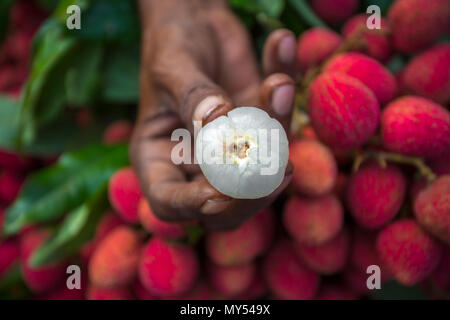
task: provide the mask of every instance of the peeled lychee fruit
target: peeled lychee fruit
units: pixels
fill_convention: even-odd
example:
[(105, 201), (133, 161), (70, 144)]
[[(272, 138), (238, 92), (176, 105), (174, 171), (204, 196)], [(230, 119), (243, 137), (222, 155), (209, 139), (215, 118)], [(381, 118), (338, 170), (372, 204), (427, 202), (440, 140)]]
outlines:
[(342, 42), (341, 36), (335, 32), (331, 30), (323, 28), (312, 28), (302, 33), (298, 41), (297, 50), (297, 55), (301, 70), (305, 72), (310, 68), (319, 66), (324, 61), (335, 52)]
[(348, 232), (346, 230), (342, 230), (337, 236), (325, 243), (317, 246), (297, 243), (294, 246), (295, 252), (304, 263), (312, 270), (320, 274), (328, 275), (337, 273), (343, 269), (347, 262), (349, 253), (350, 239)]
[(120, 120), (110, 124), (106, 129), (103, 135), (103, 141), (107, 144), (113, 144), (123, 142), (128, 142), (131, 137), (133, 129), (133, 126), (131, 122), (127, 120)]
[(288, 200), (283, 216), (283, 220), (284, 226), (290, 235), (297, 241), (302, 244), (317, 245), (324, 244), (336, 236), (342, 228), (343, 222), (343, 209), (339, 201), (333, 194), (312, 198), (307, 198), (293, 197)]
[(383, 145), (389, 150), (406, 155), (420, 157), (433, 158), (438, 156), (450, 148), (450, 113), (441, 106), (429, 100), (420, 97), (412, 96), (406, 96), (397, 99), (388, 104), (381, 114), (381, 130)]
[(290, 159), (294, 166), (294, 169), (292, 183), (300, 193), (310, 196), (318, 196), (323, 195), (331, 191), (336, 182), (337, 176), (337, 164), (329, 148), (322, 144), (318, 141), (310, 139), (303, 139), (293, 143), (290, 148)]
[(109, 182), (109, 199), (112, 206), (119, 215), (128, 223), (137, 223), (139, 219), (138, 216), (138, 205), (142, 195), (138, 179), (132, 168), (124, 168), (117, 171), (111, 178)]
[(231, 197), (241, 199), (253, 199), (265, 197), (278, 188), (284, 179), (289, 153), (287, 135), (281, 124), (275, 118), (271, 118), (264, 110), (254, 107), (239, 107), (228, 112), (227, 116), (221, 116), (206, 124), (199, 132), (196, 139), (196, 158), (204, 175), (211, 185), (220, 192)]
[(312, 0), (311, 4), (313, 9), (317, 14), (320, 17), (327, 23), (334, 25), (338, 25), (342, 23), (346, 20), (358, 10), (359, 4), (359, 0)]
[(142, 198), (139, 203), (138, 212), (139, 218), (143, 227), (150, 233), (164, 238), (175, 239), (184, 237), (186, 234), (186, 228), (183, 224), (163, 221), (158, 218), (152, 211), (148, 202), (145, 198)]
[(397, 84), (393, 75), (382, 65), (378, 61), (363, 54), (353, 52), (341, 54), (333, 58), (325, 65), (324, 70), (331, 72), (342, 72), (359, 80), (373, 92), (382, 106), (393, 99), (397, 90)]
[(373, 229), (381, 227), (391, 220), (397, 213), (404, 200), (406, 185), (405, 179), (400, 169), (394, 165), (389, 164), (385, 169), (376, 163), (372, 162), (362, 166), (350, 179), (347, 190), (347, 202), (351, 213), (358, 224), (363, 227)]
[(108, 288), (127, 285), (132, 281), (137, 272), (138, 263), (140, 255), (140, 237), (133, 229), (123, 226), (115, 229), (104, 238), (95, 250), (89, 264), (89, 277), (92, 283), (99, 287)]
[(219, 266), (211, 263), (208, 267), (208, 274), (210, 282), (214, 288), (224, 295), (228, 297), (233, 297), (243, 293), (250, 287), (255, 276), (255, 266), (253, 262), (248, 263), (236, 266)]
[(450, 25), (450, 3), (446, 0), (397, 0), (390, 8), (388, 14), (388, 19), (392, 32), (394, 46), (400, 51), (406, 53), (413, 53), (418, 51), (433, 43), (442, 35), (449, 31)]
[(65, 263), (59, 263), (38, 267), (32, 267), (30, 264), (30, 260), (34, 252), (47, 240), (50, 235), (49, 230), (39, 229), (30, 229), (21, 236), (20, 244), (21, 266), (22, 274), (27, 285), (34, 293), (41, 293), (52, 290), (62, 284), (66, 277), (66, 268)]
[(450, 102), (450, 44), (444, 43), (435, 46), (420, 54), (413, 58), (405, 68), (401, 76), (402, 88), (408, 94), (412, 94), (424, 97), (434, 101), (446, 107)]
[(383, 63), (387, 61), (391, 56), (393, 51), (390, 36), (390, 29), (387, 20), (381, 17), (380, 22), (381, 29), (376, 29), (372, 30), (367, 28), (367, 22), (368, 16), (365, 14), (361, 14), (353, 17), (347, 21), (343, 28), (342, 33), (346, 38), (357, 37), (362, 37), (365, 45), (362, 52)]
[(234, 230), (221, 232), (217, 231), (208, 233), (205, 240), (206, 250), (209, 257), (215, 264), (225, 266), (231, 266), (244, 264), (250, 262), (260, 254), (267, 248), (266, 237), (270, 235), (258, 214), (249, 219), (240, 226)]
[(305, 300), (314, 298), (319, 286), (320, 278), (317, 274), (306, 267), (296, 255), (291, 243), (286, 240), (282, 240), (274, 247), (266, 257), (264, 264), (264, 275), (267, 283), (272, 292), (276, 295), (277, 298), (289, 300)]
[(361, 146), (373, 135), (378, 125), (380, 109), (379, 104), (373, 92), (359, 80), (355, 78), (342, 73), (335, 73), (325, 72), (317, 77), (310, 86), (308, 102), (309, 108), (309, 113), (313, 127), (320, 139), (331, 146), (338, 148), (349, 148)]
[(104, 288), (93, 286), (95, 285), (89, 285), (86, 296), (86, 300), (132, 300), (133, 297), (128, 287), (124, 287)]
[(139, 274), (141, 282), (148, 291), (157, 296), (164, 297), (180, 295), (192, 288), (196, 280), (198, 273), (198, 260), (192, 247), (180, 244), (170, 243), (159, 237), (154, 237), (148, 243), (142, 251), (139, 267)]
[(377, 250), (381, 258), (393, 274), (396, 280), (402, 284), (409, 286), (413, 285), (421, 281), (431, 274), (438, 264), (443, 253), (443, 248), (438, 242), (425, 232), (421, 228), (418, 223), (411, 219), (406, 219), (397, 221), (383, 229), (378, 236), (377, 241)]
[(450, 175), (445, 175), (440, 177), (429, 186), (420, 192), (414, 202), (414, 209), (415, 215), (418, 221), (425, 229), (444, 242), (450, 245)]
[(0, 173), (0, 200), (7, 204), (12, 203), (16, 198), (19, 193), (21, 187), (23, 183), (23, 178), (12, 172), (8, 171), (4, 171)]

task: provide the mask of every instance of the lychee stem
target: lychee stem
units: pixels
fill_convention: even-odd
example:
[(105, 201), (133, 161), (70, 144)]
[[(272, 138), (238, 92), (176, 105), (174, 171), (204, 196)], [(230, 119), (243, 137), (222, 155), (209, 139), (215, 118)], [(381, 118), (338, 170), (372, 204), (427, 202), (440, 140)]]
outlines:
[(416, 157), (407, 156), (395, 153), (379, 151), (370, 150), (362, 154), (358, 154), (355, 159), (353, 165), (353, 170), (357, 171), (362, 163), (366, 160), (370, 158), (376, 159), (379, 164), (385, 169), (387, 162), (391, 162), (410, 165), (415, 166), (421, 175), (424, 177), (430, 182), (436, 179), (436, 176), (431, 169), (431, 168), (426, 165), (423, 159)]

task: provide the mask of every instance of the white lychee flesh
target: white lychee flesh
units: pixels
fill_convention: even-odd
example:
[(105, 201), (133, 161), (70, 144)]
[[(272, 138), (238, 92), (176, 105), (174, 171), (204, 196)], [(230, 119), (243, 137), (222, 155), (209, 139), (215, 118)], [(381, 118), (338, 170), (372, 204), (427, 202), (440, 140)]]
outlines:
[(288, 161), (289, 151), (287, 135), (280, 123), (275, 119), (270, 117), (265, 111), (254, 107), (240, 107), (228, 112), (227, 116), (222, 116), (205, 125), (197, 135), (195, 155), (203, 173), (212, 186), (222, 193), (231, 197), (241, 199), (254, 199), (264, 197), (270, 194), (282, 183)]

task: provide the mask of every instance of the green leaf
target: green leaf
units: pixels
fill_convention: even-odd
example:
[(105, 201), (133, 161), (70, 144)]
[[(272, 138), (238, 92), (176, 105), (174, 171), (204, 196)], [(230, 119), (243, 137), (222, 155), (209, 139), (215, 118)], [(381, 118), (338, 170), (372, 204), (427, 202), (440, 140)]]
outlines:
[(375, 299), (384, 300), (427, 300), (428, 296), (419, 286), (415, 286), (409, 287), (401, 285), (395, 281), (390, 281), (381, 285), (381, 289), (371, 291), (371, 297)]
[(110, 53), (106, 56), (104, 63), (102, 99), (106, 102), (119, 103), (132, 103), (137, 102), (139, 95), (139, 71), (140, 65), (139, 50), (138, 46), (129, 47), (129, 46), (114, 46), (105, 50)]
[(2, 0), (0, 3), (0, 44), (1, 44), (5, 36), (6, 36), (9, 23), (9, 15), (13, 2), (13, 0)]
[(104, 211), (107, 207), (107, 184), (105, 184), (83, 204), (68, 214), (53, 236), (36, 251), (31, 258), (31, 265), (37, 267), (63, 260), (77, 253), (83, 245), (94, 236), (96, 227)]
[(39, 6), (45, 9), (50, 11), (56, 9), (60, 0), (38, 0), (36, 1)]
[[(133, 43), (139, 41), (140, 24), (135, 2), (127, 0), (96, 0), (94, 1), (89, 1), (87, 6), (84, 2), (81, 6), (82, 11), (81, 16), (81, 29), (70, 30), (69, 33), (86, 40), (111, 41), (116, 41), (124, 43)], [(65, 22), (67, 16), (66, 11), (67, 5), (65, 4), (58, 8), (56, 15)], [(77, 0), (77, 5), (81, 0)], [(68, 2), (76, 2), (74, 1), (65, 1)]]
[(278, 18), (281, 14), (284, 8), (285, 2), (284, 0), (229, 0), (232, 7), (242, 9), (246, 11), (250, 12), (254, 14), (264, 14), (272, 18)]
[(288, 0), (290, 5), (293, 7), (302, 18), (305, 23), (312, 27), (322, 27), (327, 28), (327, 26), (313, 11), (310, 7), (306, 0)]
[(0, 96), (0, 146), (6, 149), (10, 149), (14, 147), (18, 132), (17, 126), (19, 117), (19, 105), (18, 101), (9, 98), (5, 96)]
[(59, 218), (66, 213), (82, 205), (84, 201), (92, 196), (108, 181), (112, 174), (120, 168), (128, 165), (128, 146), (120, 145), (109, 146), (99, 145), (93, 145), (82, 149), (78, 151), (62, 155), (56, 165), (47, 168), (31, 176), (26, 182), (18, 198), (12, 206), (7, 210), (4, 223), (4, 233), (8, 235), (16, 234), (25, 226), (31, 223), (42, 223), (52, 221)]

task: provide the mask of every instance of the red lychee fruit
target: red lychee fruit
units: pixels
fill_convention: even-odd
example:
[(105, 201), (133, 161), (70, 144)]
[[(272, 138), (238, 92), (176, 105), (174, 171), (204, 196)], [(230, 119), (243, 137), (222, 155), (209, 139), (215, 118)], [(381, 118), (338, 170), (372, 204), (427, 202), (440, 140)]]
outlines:
[(142, 284), (139, 279), (136, 279), (133, 284), (133, 291), (139, 300), (158, 300), (158, 298), (149, 292)]
[(435, 46), (420, 54), (413, 58), (405, 68), (401, 76), (402, 86), (406, 93), (421, 96), (434, 101), (446, 107), (450, 102), (450, 44), (444, 43)]
[(267, 226), (263, 224), (264, 217), (260, 218), (258, 213), (234, 230), (221, 232), (218, 231), (210, 232), (206, 235), (205, 243), (206, 247), (206, 251), (209, 257), (215, 264), (223, 266), (230, 266), (241, 265), (250, 262), (264, 251), (267, 247), (266, 237), (271, 235), (267, 233)]
[(373, 135), (378, 125), (380, 109), (379, 104), (373, 92), (360, 81), (355, 78), (342, 73), (335, 73), (325, 72), (317, 77), (310, 86), (308, 101), (310, 118), (315, 131), (322, 141), (333, 147), (340, 148), (349, 148), (361, 146)]
[(389, 150), (406, 155), (420, 157), (433, 158), (438, 156), (450, 148), (450, 113), (441, 106), (429, 100), (420, 97), (412, 96), (405, 96), (392, 101), (383, 111), (381, 117), (381, 130), (383, 145)]
[(180, 295), (192, 288), (196, 280), (198, 273), (198, 260), (192, 247), (179, 244), (174, 244), (167, 242), (162, 238), (158, 237), (154, 237), (148, 243), (142, 251), (139, 267), (139, 274), (141, 282), (148, 291), (157, 296), (164, 297)]
[(293, 184), (300, 193), (310, 196), (318, 196), (323, 195), (331, 191), (336, 182), (337, 176), (337, 165), (332, 153), (329, 148), (322, 144), (318, 141), (309, 139), (304, 139), (294, 142), (290, 147), (290, 152), (289, 157), (294, 166), (294, 171), (292, 180)]
[(344, 286), (340, 285), (328, 285), (322, 288), (321, 288), (317, 297), (317, 300), (357, 300), (359, 297), (349, 289)]
[(359, 0), (312, 0), (311, 4), (313, 9), (317, 14), (320, 17), (327, 23), (333, 25), (338, 25), (342, 23), (355, 13), (358, 9), (359, 5)]
[(440, 289), (444, 291), (446, 291), (450, 290), (450, 271), (449, 273), (450, 267), (450, 248), (446, 247), (445, 251), (441, 260), (431, 276), (431, 278), (434, 284)]
[(142, 195), (138, 178), (137, 177), (132, 168), (124, 168), (117, 171), (111, 178), (109, 182), (109, 199), (112, 206), (119, 215), (128, 223), (137, 223), (139, 219), (138, 214), (138, 205)]
[(415, 221), (411, 219), (405, 219), (394, 222), (382, 230), (379, 234), (377, 240), (377, 250), (382, 260), (390, 270), (397, 281), (404, 285), (411, 286), (421, 281), (433, 272), (441, 259), (443, 252), (443, 247), (433, 238), (421, 229), (420, 225)]
[(342, 42), (341, 36), (335, 32), (331, 30), (323, 28), (312, 28), (304, 32), (303, 32), (298, 40), (297, 51), (297, 55), (300, 67), (303, 72), (305, 72), (309, 69), (318, 66), (336, 51)]
[(318, 289), (320, 281), (320, 277), (304, 265), (296, 255), (291, 243), (286, 240), (282, 240), (272, 249), (266, 257), (264, 264), (264, 275), (267, 283), (271, 291), (275, 294), (277, 298), (289, 300), (305, 300), (314, 298)]
[(94, 238), (90, 241), (84, 245), (80, 253), (83, 260), (85, 264), (89, 264), (90, 259), (97, 246), (98, 246), (107, 235), (117, 227), (124, 225), (124, 221), (120, 218), (113, 212), (108, 212), (103, 215), (97, 226)]
[(152, 234), (165, 238), (172, 239), (183, 238), (186, 234), (186, 227), (180, 223), (168, 222), (160, 220), (152, 211), (149, 204), (147, 200), (143, 197), (139, 202), (138, 213), (139, 218), (142, 225), (146, 230)]
[(39, 267), (32, 267), (30, 264), (30, 260), (34, 252), (49, 238), (50, 234), (49, 230), (39, 229), (31, 229), (21, 235), (20, 244), (21, 268), (23, 277), (28, 287), (35, 293), (41, 293), (52, 290), (62, 284), (66, 277), (66, 263), (57, 263)]
[(268, 288), (264, 278), (261, 272), (257, 271), (255, 276), (254, 277), (252, 282), (247, 290), (242, 294), (233, 298), (240, 300), (254, 300), (263, 298), (267, 293), (268, 292)]
[(392, 31), (393, 41), (395, 48), (404, 53), (413, 53), (418, 51), (433, 43), (442, 35), (449, 31), (450, 25), (450, 3), (446, 0), (397, 0), (390, 8), (388, 14), (388, 20)]
[(93, 286), (95, 285), (89, 285), (86, 296), (86, 300), (132, 300), (133, 297), (130, 291), (127, 287), (104, 288)]
[(307, 198), (293, 197), (288, 200), (283, 216), (283, 222), (284, 226), (290, 235), (299, 243), (311, 245), (318, 245), (323, 244), (334, 238), (338, 234), (342, 227), (343, 223), (343, 208), (339, 201), (333, 194), (312, 198)]
[(33, 165), (33, 161), (32, 159), (25, 156), (18, 155), (9, 151), (1, 149), (0, 150), (0, 168), (10, 171), (19, 172), (23, 172), (29, 170)]
[(429, 186), (420, 192), (414, 202), (414, 209), (415, 215), (418, 221), (426, 230), (450, 246), (450, 175), (445, 175), (440, 177)]
[(373, 161), (362, 166), (357, 172), (353, 174), (349, 182), (347, 190), (347, 202), (349, 210), (358, 224), (363, 227), (373, 229), (381, 227), (391, 220), (396, 215), (402, 204), (405, 196), (406, 188), (406, 183), (405, 178), (400, 169), (394, 165), (389, 164), (386, 168), (383, 168)]
[(107, 144), (113, 144), (123, 142), (128, 142), (131, 137), (133, 129), (133, 126), (131, 122), (127, 120), (119, 120), (108, 125), (103, 135), (103, 142)]
[(16, 198), (20, 191), (21, 187), (23, 183), (23, 178), (14, 173), (10, 171), (4, 171), (0, 173), (0, 200), (7, 204), (12, 203)]
[(17, 241), (13, 239), (7, 239), (9, 240), (4, 240), (0, 242), (0, 279), (1, 279), (4, 273), (19, 259), (20, 253), (20, 247), (18, 241)]
[(384, 267), (376, 249), (376, 243), (377, 233), (362, 229), (356, 228), (352, 234), (352, 245), (350, 257), (350, 262), (353, 268), (355, 268), (360, 271), (366, 273), (369, 266), (375, 265), (380, 267), (381, 273), (381, 281), (383, 282), (388, 281), (392, 279), (392, 275), (387, 268)]
[(320, 274), (329, 275), (334, 274), (342, 270), (345, 266), (348, 259), (350, 243), (350, 238), (348, 233), (346, 230), (342, 230), (336, 237), (323, 244), (315, 246), (297, 243), (294, 244), (294, 249), (299, 258), (312, 270)]
[(210, 286), (205, 280), (201, 279), (195, 285), (192, 290), (181, 296), (178, 296), (173, 299), (180, 300), (210, 300), (225, 299), (225, 297)]
[(140, 255), (140, 238), (137, 232), (126, 226), (116, 228), (105, 237), (98, 245), (93, 254), (89, 264), (89, 277), (92, 283), (96, 286), (106, 288), (128, 285), (132, 281), (136, 274)]
[(380, 22), (381, 29), (371, 30), (367, 28), (367, 22), (368, 16), (365, 14), (361, 14), (353, 17), (347, 21), (342, 30), (343, 35), (348, 39), (355, 37), (361, 37), (363, 40), (365, 45), (362, 52), (383, 63), (387, 61), (391, 56), (393, 52), (390, 35), (390, 29), (387, 20), (381, 17)]
[(353, 52), (338, 55), (330, 60), (325, 66), (323, 70), (331, 72), (340, 72), (346, 74), (359, 80), (373, 92), (381, 106), (392, 100), (395, 96), (397, 89), (397, 85), (396, 80), (392, 74), (382, 65), (374, 59), (362, 54)]
[(248, 290), (255, 276), (255, 264), (252, 262), (236, 266), (219, 266), (212, 263), (208, 264), (208, 274), (209, 280), (212, 286), (222, 294), (228, 297), (233, 297), (241, 294)]

